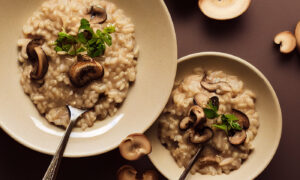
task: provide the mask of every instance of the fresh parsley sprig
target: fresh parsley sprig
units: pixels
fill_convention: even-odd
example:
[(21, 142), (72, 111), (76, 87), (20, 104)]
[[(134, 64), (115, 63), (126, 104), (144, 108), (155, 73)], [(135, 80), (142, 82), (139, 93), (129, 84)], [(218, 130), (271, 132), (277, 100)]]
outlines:
[(81, 18), (80, 26), (78, 30), (78, 34), (75, 36), (69, 35), (71, 34), (66, 33), (65, 29), (58, 33), (58, 37), (54, 44), (55, 44), (54, 50), (57, 52), (62, 51), (63, 51), (70, 55), (76, 55), (83, 52), (86, 52), (88, 56), (93, 57), (91, 58), (103, 55), (107, 46), (111, 46), (112, 44), (112, 38), (110, 34), (114, 32), (115, 32), (115, 26), (111, 25), (106, 27), (102, 31), (98, 29), (95, 34), (93, 29), (90, 26), (90, 25), (89, 21), (83, 18), (82, 20)]
[(219, 115), (217, 112), (219, 107), (219, 103), (214, 103), (214, 99), (218, 97), (215, 96), (211, 98), (210, 98), (208, 102), (208, 106), (207, 108), (203, 108), (205, 114), (207, 118), (212, 119), (220, 116)]
[[(230, 130), (235, 130), (237, 131), (242, 130), (238, 122), (239, 119), (233, 114), (222, 114), (221, 117), (222, 123), (220, 124), (213, 124), (212, 126), (223, 130), (228, 134)], [(208, 107), (207, 108), (203, 108), (206, 118), (212, 119), (220, 116), (220, 114), (218, 114), (219, 104), (218, 98), (215, 96), (210, 98), (207, 104)]]

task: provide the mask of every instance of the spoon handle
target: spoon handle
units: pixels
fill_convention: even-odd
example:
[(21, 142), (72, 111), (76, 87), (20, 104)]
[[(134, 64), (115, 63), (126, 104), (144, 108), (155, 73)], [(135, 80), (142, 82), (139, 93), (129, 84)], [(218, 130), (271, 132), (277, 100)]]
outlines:
[(198, 150), (194, 156), (193, 156), (188, 165), (183, 172), (180, 177), (179, 180), (185, 180), (186, 177), (194, 164), (198, 158), (202, 151), (203, 147), (201, 145)]
[(57, 150), (51, 161), (51, 162), (43, 178), (43, 180), (52, 180), (56, 179), (56, 176), (58, 172), (58, 168), (60, 164), (60, 162), (66, 146), (69, 139), (69, 137), (75, 123), (74, 121), (70, 121), (69, 125), (68, 126)]

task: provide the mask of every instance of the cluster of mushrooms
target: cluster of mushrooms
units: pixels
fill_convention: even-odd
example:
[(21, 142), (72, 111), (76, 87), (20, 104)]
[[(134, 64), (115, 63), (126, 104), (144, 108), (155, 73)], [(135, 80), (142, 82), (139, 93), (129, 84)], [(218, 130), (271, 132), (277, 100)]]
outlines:
[[(195, 144), (204, 143), (211, 139), (213, 136), (213, 132), (211, 128), (205, 125), (206, 121), (206, 119), (205, 114), (203, 109), (200, 105), (201, 99), (201, 94), (196, 94), (194, 97), (194, 105), (189, 109), (188, 114), (188, 115), (181, 120), (179, 124), (179, 129), (183, 131), (187, 131), (189, 134), (189, 140), (190, 142)], [(247, 135), (246, 134), (246, 130), (249, 128), (250, 124), (248, 117), (242, 112), (238, 110), (234, 109), (232, 109), (232, 114), (233, 114), (238, 118), (238, 122), (241, 128), (243, 129), (240, 131), (235, 131), (233, 130), (228, 132), (228, 141), (233, 145), (239, 145), (243, 143), (246, 139)], [(214, 96), (210, 98), (210, 99), (213, 104), (217, 106), (219, 105), (219, 101), (217, 96)]]
[[(98, 79), (102, 77), (104, 73), (104, 69), (102, 65), (93, 59), (86, 56), (80, 56), (78, 57), (79, 61), (72, 65), (69, 71), (69, 77), (72, 84), (76, 87), (82, 87), (91, 81), (94, 80)], [(31, 63), (33, 68), (30, 74), (31, 79), (35, 80), (39, 80), (43, 79), (47, 72), (49, 64), (47, 55), (46, 55), (41, 46), (44, 40), (40, 39), (32, 39), (28, 44), (26, 48), (26, 52), (27, 52), (29, 62)]]
[[(93, 80), (99, 79), (99, 78), (103, 77), (104, 69), (102, 65), (88, 56), (79, 56), (78, 59), (79, 61), (71, 66), (68, 74), (71, 82), (74, 86), (79, 88), (84, 86)], [(39, 82), (43, 82), (38, 80), (42, 80), (46, 74), (48, 70), (49, 62), (48, 58), (45, 52), (43, 51), (42, 46), (44, 40), (40, 38), (34, 39), (29, 42), (26, 47), (26, 52), (28, 56), (28, 59), (31, 64), (33, 68), (30, 74), (31, 79)], [(107, 14), (105, 9), (100, 6), (91, 6), (87, 13), (90, 17), (90, 22), (101, 24), (105, 22), (107, 18)]]
[[(145, 135), (139, 133), (135, 133), (128, 136), (120, 143), (119, 148), (120, 153), (123, 158), (127, 160), (132, 161), (137, 160), (146, 155), (150, 153), (151, 153), (152, 149), (151, 143)], [(117, 173), (117, 179), (120, 180), (158, 180), (158, 176), (156, 172), (152, 170), (149, 170), (145, 171), (139, 178), (139, 174), (135, 168), (129, 165), (125, 165), (121, 167), (120, 167)]]
[(280, 52), (286, 54), (291, 53), (297, 46), (300, 53), (300, 21), (296, 24), (295, 32), (293, 33), (289, 31), (284, 31), (279, 33), (275, 35), (274, 39), (274, 43), (278, 45), (280, 45)]

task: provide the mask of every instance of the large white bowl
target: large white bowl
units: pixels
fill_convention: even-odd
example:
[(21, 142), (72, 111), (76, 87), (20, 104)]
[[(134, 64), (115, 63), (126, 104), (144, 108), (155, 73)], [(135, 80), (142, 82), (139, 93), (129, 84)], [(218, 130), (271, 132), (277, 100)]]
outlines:
[[(252, 90), (257, 95), (256, 104), (256, 109), (259, 115), (260, 126), (256, 137), (253, 142), (255, 148), (248, 158), (238, 170), (233, 171), (228, 175), (218, 175), (214, 176), (197, 174), (188, 176), (188, 180), (197, 180), (201, 179), (210, 180), (242, 180), (253, 179), (262, 172), (269, 163), (274, 155), (277, 149), (280, 140), (282, 128), (282, 118), (280, 106), (276, 95), (270, 83), (260, 71), (244, 60), (235, 56), (223, 53), (213, 52), (204, 52), (187, 56), (180, 59), (179, 62), (177, 71), (176, 80), (181, 80), (188, 75), (191, 74), (194, 67), (204, 67), (205, 69), (222, 70), (230, 74), (238, 76), (244, 83), (246, 87)], [(152, 152), (149, 156), (154, 165), (158, 168), (159, 171), (169, 179), (178, 179), (184, 168), (179, 168), (167, 149), (162, 146), (158, 138), (157, 129), (157, 121), (146, 133), (150, 139), (152, 144)]]
[[(165, 105), (169, 96), (175, 76), (177, 64), (177, 50), (175, 33), (171, 19), (167, 9), (162, 0), (112, 0), (117, 6), (125, 11), (125, 14), (131, 17), (136, 27), (136, 39), (140, 49), (140, 54), (137, 67), (137, 78), (121, 108), (115, 116), (98, 122), (92, 127), (83, 132), (79, 129), (75, 129), (72, 134), (64, 155), (68, 157), (78, 157), (89, 156), (104, 153), (118, 146), (122, 139), (129, 134), (137, 132), (144, 132), (156, 119)], [(64, 131), (46, 122), (46, 120), (40, 116), (30, 100), (24, 93), (19, 83), (20, 75), (17, 62), (17, 52), (16, 43), (21, 34), (22, 26), (43, 1), (41, 0), (0, 0), (0, 21), (1, 25), (0, 36), (0, 46), (1, 50), (0, 57), (0, 80), (1, 84), (0, 93), (0, 125), (3, 130), (20, 143), (30, 148), (43, 153), (54, 154)]]

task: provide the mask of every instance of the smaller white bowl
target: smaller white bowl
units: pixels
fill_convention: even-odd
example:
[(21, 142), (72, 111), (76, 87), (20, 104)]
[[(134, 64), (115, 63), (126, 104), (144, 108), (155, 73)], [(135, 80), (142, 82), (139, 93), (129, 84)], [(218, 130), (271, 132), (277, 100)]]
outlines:
[[(176, 80), (181, 80), (185, 77), (193, 72), (192, 69), (199, 66), (207, 69), (222, 70), (230, 74), (238, 76), (244, 83), (246, 87), (252, 90), (257, 95), (256, 108), (259, 115), (260, 126), (256, 137), (253, 142), (254, 150), (238, 170), (233, 171), (227, 175), (225, 174), (213, 176), (209, 175), (202, 175), (198, 173), (188, 176), (188, 180), (196, 180), (200, 179), (211, 180), (231, 180), (240, 179), (244, 180), (249, 179), (253, 179), (257, 176), (264, 170), (271, 160), (275, 153), (279, 144), (282, 130), (282, 117), (279, 102), (275, 93), (270, 83), (260, 71), (244, 60), (235, 56), (227, 54), (215, 52), (204, 52), (186, 56), (180, 59), (178, 65)], [(151, 160), (156, 167), (163, 175), (169, 179), (178, 179), (184, 169), (183, 168), (179, 168), (169, 152), (159, 141), (157, 131), (157, 121), (146, 133), (152, 144), (152, 152), (149, 156)]]

